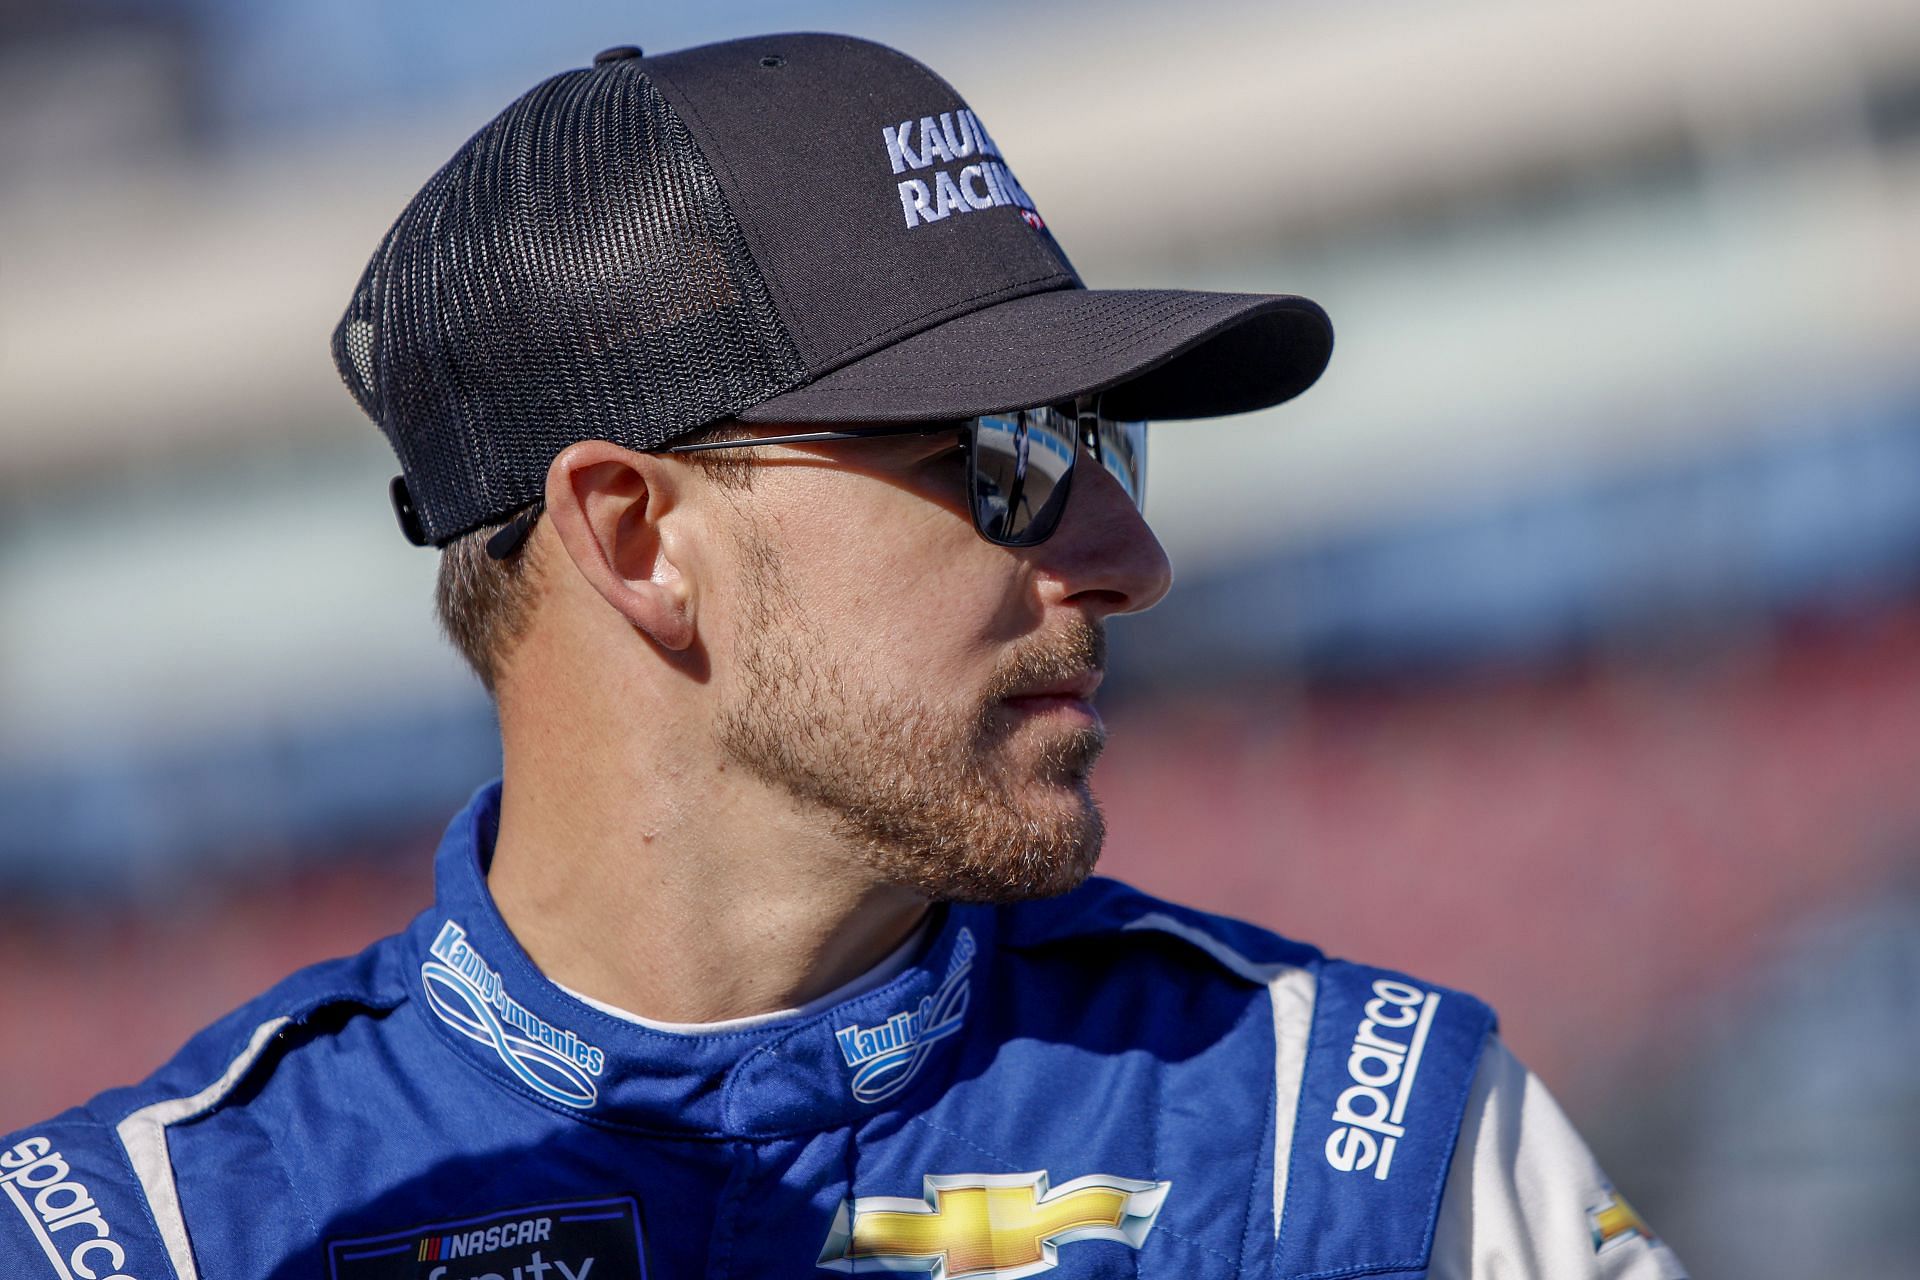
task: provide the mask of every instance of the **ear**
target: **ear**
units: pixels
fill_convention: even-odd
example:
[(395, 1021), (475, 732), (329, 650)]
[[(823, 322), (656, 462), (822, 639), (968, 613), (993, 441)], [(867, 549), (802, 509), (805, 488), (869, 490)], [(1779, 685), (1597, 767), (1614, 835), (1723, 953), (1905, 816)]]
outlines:
[(657, 458), (599, 440), (575, 443), (554, 457), (546, 482), (545, 513), (577, 571), (616, 612), (667, 650), (688, 649), (694, 638), (691, 585), (671, 551), (677, 540), (661, 526), (675, 509), (681, 476)]

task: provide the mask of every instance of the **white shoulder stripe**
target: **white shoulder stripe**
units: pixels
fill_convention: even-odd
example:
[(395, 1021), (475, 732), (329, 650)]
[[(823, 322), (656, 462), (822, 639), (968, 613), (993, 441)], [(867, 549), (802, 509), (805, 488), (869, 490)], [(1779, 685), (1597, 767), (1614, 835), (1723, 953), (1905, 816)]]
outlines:
[(1285, 1205), (1289, 1163), (1316, 992), (1314, 973), (1295, 964), (1254, 962), (1215, 937), (1162, 913), (1149, 913), (1125, 925), (1126, 929), (1150, 929), (1176, 936), (1205, 951), (1238, 976), (1267, 986), (1272, 1009), (1275, 1049), (1275, 1121), (1273, 1201), (1273, 1228), (1277, 1238)]
[(117, 1127), (117, 1133), (144, 1192), (178, 1280), (199, 1280), (189, 1240), (167, 1144), (166, 1127), (207, 1112), (233, 1089), (279, 1031), (291, 1021), (285, 1016), (261, 1024), (252, 1035), (247, 1046), (216, 1081), (192, 1096), (153, 1103), (130, 1114)]

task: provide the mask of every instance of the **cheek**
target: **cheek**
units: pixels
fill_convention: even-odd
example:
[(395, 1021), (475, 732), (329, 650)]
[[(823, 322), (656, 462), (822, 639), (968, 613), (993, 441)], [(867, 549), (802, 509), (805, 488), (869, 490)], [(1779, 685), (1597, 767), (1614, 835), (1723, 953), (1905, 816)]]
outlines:
[(773, 521), (794, 600), (845, 667), (880, 687), (964, 691), (982, 682), (993, 669), (1025, 590), (1020, 563), (976, 535), (968, 519), (920, 496), (869, 477), (829, 473), (806, 486), (808, 502), (782, 503)]

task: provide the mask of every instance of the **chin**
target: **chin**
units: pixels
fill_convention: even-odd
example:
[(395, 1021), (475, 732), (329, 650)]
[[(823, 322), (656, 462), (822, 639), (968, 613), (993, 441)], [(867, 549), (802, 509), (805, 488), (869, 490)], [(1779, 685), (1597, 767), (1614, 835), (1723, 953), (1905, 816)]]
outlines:
[(914, 888), (936, 900), (988, 904), (1005, 904), (1059, 896), (1079, 887), (1092, 874), (1104, 843), (1104, 819), (1083, 777), (1072, 783), (1036, 784), (1018, 807), (996, 806), (996, 813), (945, 843), (947, 847), (915, 858)]

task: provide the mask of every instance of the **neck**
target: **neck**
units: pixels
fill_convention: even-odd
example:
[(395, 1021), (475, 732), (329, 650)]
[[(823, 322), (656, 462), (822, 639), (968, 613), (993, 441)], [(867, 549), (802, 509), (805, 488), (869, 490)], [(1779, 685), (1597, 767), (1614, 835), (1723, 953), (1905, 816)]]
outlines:
[[(721, 766), (700, 777), (683, 767), (641, 771), (611, 752), (557, 752), (549, 742), (518, 751), (508, 735), (498, 837), (488, 875), (489, 889), (514, 936), (551, 980), (619, 1008), (660, 1021), (696, 1024), (793, 1008), (851, 981), (899, 946), (924, 917), (928, 903), (913, 892), (877, 882), (831, 836), (766, 790)], [(635, 776), (666, 783), (655, 788)]]

